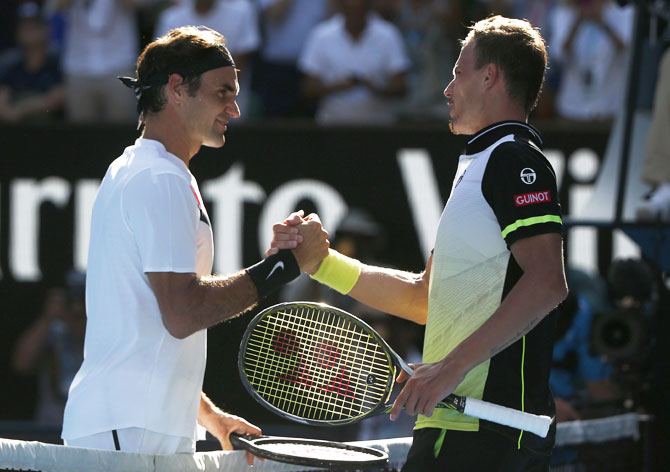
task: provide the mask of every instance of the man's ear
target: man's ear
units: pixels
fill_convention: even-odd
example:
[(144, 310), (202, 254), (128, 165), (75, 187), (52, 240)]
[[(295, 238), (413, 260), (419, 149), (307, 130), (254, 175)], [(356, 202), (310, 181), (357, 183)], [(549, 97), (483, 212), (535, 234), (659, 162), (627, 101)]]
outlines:
[(489, 63), (484, 66), (484, 73), (483, 77), (484, 83), (484, 88), (489, 89), (494, 86), (495, 86), (498, 81), (501, 80), (501, 73), (500, 69), (497, 65), (493, 63)]
[(167, 100), (177, 104), (180, 104), (184, 99), (187, 92), (186, 87), (184, 87), (183, 78), (180, 74), (173, 73), (169, 76), (168, 81), (165, 87), (165, 91)]

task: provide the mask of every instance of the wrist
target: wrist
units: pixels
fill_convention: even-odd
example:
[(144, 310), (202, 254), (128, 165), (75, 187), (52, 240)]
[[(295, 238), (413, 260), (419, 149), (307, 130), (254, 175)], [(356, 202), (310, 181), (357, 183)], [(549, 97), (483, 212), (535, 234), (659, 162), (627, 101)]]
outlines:
[(351, 291), (358, 281), (361, 271), (361, 263), (357, 260), (343, 255), (333, 249), (329, 249), (329, 253), (321, 263), (317, 271), (310, 277), (319, 282), (326, 285), (343, 294), (347, 294)]
[(275, 254), (268, 257), (262, 261), (246, 269), (247, 274), (250, 276), (257, 290), (259, 300), (263, 299), (285, 284), (291, 281), (300, 275), (300, 268), (292, 250), (284, 249)]

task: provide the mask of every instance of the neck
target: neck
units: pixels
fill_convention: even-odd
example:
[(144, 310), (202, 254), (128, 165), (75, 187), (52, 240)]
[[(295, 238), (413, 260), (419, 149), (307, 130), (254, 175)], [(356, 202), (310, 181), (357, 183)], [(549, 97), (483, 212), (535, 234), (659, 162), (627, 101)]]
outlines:
[(523, 107), (509, 100), (489, 102), (484, 109), (486, 113), (482, 115), (477, 128), (473, 134), (493, 124), (505, 121), (517, 121), (527, 123), (527, 117)]
[(365, 29), (367, 24), (367, 16), (361, 17), (346, 17), (345, 23), (345, 27), (350, 36), (357, 40), (361, 36)]
[(185, 131), (183, 126), (169, 114), (168, 110), (164, 110), (156, 114), (151, 114), (145, 117), (145, 124), (142, 136), (143, 138), (155, 140), (164, 145), (167, 151), (181, 159), (188, 167), (191, 159), (200, 150), (200, 143), (194, 142)]

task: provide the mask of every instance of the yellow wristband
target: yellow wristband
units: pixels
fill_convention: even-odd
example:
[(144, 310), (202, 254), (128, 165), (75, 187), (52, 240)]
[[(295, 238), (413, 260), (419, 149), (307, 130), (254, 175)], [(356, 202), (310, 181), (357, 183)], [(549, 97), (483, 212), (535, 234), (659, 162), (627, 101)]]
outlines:
[(316, 273), (310, 276), (315, 280), (328, 286), (343, 294), (348, 294), (356, 284), (361, 272), (361, 263), (357, 260), (343, 255), (332, 249), (329, 249), (329, 254), (324, 259)]

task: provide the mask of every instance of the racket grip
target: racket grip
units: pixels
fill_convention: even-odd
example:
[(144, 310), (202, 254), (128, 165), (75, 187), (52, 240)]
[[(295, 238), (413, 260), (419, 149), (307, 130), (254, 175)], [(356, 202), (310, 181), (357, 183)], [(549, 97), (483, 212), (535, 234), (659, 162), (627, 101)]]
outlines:
[(487, 420), (496, 423), (531, 432), (541, 437), (546, 437), (552, 421), (551, 417), (537, 415), (521, 411), (468, 397), (466, 400), (463, 413), (481, 419)]

